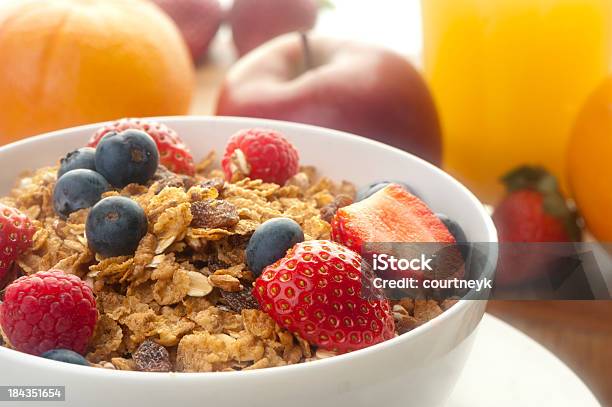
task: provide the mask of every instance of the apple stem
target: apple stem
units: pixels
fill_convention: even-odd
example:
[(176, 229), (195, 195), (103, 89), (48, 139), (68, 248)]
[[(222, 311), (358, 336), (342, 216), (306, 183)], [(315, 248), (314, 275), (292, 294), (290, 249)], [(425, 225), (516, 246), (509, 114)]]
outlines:
[(304, 59), (305, 71), (306, 71), (310, 70), (313, 66), (312, 56), (309, 39), (308, 34), (304, 32), (300, 33), (302, 44), (303, 53)]

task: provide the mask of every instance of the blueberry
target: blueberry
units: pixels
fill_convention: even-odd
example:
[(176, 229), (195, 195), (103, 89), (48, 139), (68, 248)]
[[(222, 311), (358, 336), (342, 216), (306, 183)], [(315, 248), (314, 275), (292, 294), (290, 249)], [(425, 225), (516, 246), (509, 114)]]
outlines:
[(467, 241), (466, 235), (460, 225), (455, 221), (451, 219), (447, 216), (439, 213), (435, 215), (442, 221), (442, 222), (447, 228), (451, 234), (455, 239), (457, 243), (466, 243)]
[(101, 174), (115, 187), (122, 188), (131, 183), (146, 184), (154, 175), (159, 165), (159, 153), (154, 141), (147, 133), (137, 130), (127, 130), (121, 133), (109, 133), (101, 140), (96, 149), (95, 160), (96, 169)]
[(61, 159), (57, 177), (59, 178), (69, 171), (77, 169), (89, 169), (94, 171), (96, 170), (95, 163), (95, 148), (85, 147), (71, 152)]
[(53, 194), (53, 203), (55, 211), (59, 216), (65, 219), (72, 213), (80, 209), (88, 208), (94, 205), (101, 199), (101, 195), (109, 190), (110, 186), (104, 177), (96, 172), (88, 169), (77, 169), (68, 172), (61, 177), (56, 183)]
[(48, 359), (66, 363), (74, 364), (78, 365), (89, 366), (89, 362), (81, 355), (71, 350), (63, 349), (56, 349), (45, 352), (40, 356), (42, 357)]
[(361, 188), (357, 193), (356, 202), (358, 202), (370, 197), (370, 196), (379, 191), (385, 187), (390, 184), (397, 184), (405, 188), (406, 190), (414, 195), (417, 195), (413, 192), (412, 188), (405, 183), (400, 181), (380, 181), (371, 183)]
[(257, 277), (261, 274), (264, 268), (272, 264), (285, 256), (286, 252), (296, 244), (304, 241), (304, 235), (300, 225), (291, 219), (285, 218), (274, 218), (265, 222), (258, 227), (250, 239), (246, 250), (247, 266)]
[(128, 198), (119, 196), (104, 198), (91, 209), (86, 222), (86, 237), (91, 250), (105, 257), (113, 257), (133, 254), (142, 238), (147, 232), (148, 222), (143, 209), (134, 201)]

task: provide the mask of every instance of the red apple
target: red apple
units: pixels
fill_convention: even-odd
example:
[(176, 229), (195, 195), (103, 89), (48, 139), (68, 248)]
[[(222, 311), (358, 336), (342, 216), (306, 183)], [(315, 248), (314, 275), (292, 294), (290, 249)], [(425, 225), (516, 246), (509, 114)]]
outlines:
[(180, 30), (192, 56), (194, 63), (199, 62), (206, 54), (211, 43), (220, 27), (223, 17), (223, 10), (218, 0), (152, 0), (172, 18)]
[(405, 58), (384, 48), (352, 41), (313, 36), (309, 41), (296, 34), (288, 34), (266, 44), (238, 61), (226, 76), (218, 100), (217, 115), (241, 116), (276, 119), (312, 124), (349, 132), (381, 141), (413, 153), (439, 166), (441, 158), (441, 133), (437, 113), (430, 93), (422, 77)]
[(234, 43), (239, 54), (243, 55), (272, 39), (283, 34), (297, 31), (301, 32), (308, 31), (313, 28), (316, 22), (319, 6), (318, 0), (234, 0), (228, 19), (232, 29)]

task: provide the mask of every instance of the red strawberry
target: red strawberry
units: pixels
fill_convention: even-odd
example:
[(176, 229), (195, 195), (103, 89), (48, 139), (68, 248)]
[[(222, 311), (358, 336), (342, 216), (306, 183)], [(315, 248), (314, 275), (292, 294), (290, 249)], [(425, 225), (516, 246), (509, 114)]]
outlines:
[(363, 200), (339, 209), (332, 222), (332, 239), (343, 244), (352, 249), (361, 253), (364, 243), (406, 242), (415, 243), (444, 243), (455, 244), (455, 239), (439, 218), (418, 198), (398, 184), (391, 184)]
[(14, 260), (15, 260), (31, 246), (33, 236), (36, 230), (27, 216), (16, 209), (12, 208), (0, 203), (0, 282), (2, 282), (7, 274)]
[(180, 30), (192, 56), (194, 63), (199, 62), (206, 54), (212, 41), (220, 27), (223, 17), (223, 11), (218, 0), (154, 0), (154, 2), (164, 10), (174, 21)]
[(92, 292), (79, 277), (56, 270), (52, 270), (18, 278), (6, 288), (2, 305), (0, 309), (0, 324), (11, 345), (19, 351), (37, 355), (53, 349), (68, 349), (84, 355), (97, 320), (96, 303)]
[(367, 299), (362, 298), (362, 257), (345, 247), (330, 241), (307, 241), (296, 245), (287, 252), (286, 256), (265, 269), (254, 285), (253, 294), (264, 312), (268, 313), (277, 323), (292, 332), (297, 334), (310, 343), (325, 349), (343, 353), (367, 347), (395, 337), (394, 321), (388, 301), (374, 298), (383, 298), (380, 292), (370, 291), (374, 295)]
[(231, 137), (226, 147), (226, 151), (222, 161), (222, 165), (227, 179), (231, 181), (235, 175), (242, 175), (253, 179), (257, 179), (282, 185), (299, 171), (299, 155), (294, 146), (281, 134), (273, 130), (255, 129), (241, 130)]
[(503, 242), (565, 242), (580, 240), (580, 231), (577, 225), (576, 216), (568, 207), (564, 198), (560, 192), (556, 179), (542, 168), (525, 166), (512, 171), (503, 178), (508, 190), (508, 194), (497, 207), (493, 216), (498, 232), (499, 240)]
[(160, 156), (160, 162), (171, 171), (178, 173), (189, 175), (194, 175), (195, 173), (193, 158), (189, 149), (174, 130), (161, 123), (137, 119), (130, 119), (126, 118), (115, 122), (98, 130), (90, 140), (87, 146), (92, 147), (96, 147), (101, 139), (109, 132), (121, 132), (128, 129), (135, 129), (143, 131), (150, 135), (156, 143)]
[(502, 179), (508, 189), (508, 194), (497, 207), (493, 216), (500, 242), (508, 244), (501, 245), (499, 266), (495, 283), (500, 287), (512, 286), (542, 277), (546, 274), (558, 272), (558, 267), (550, 268), (557, 255), (551, 245), (519, 244), (511, 244), (507, 242), (537, 243), (542, 242), (569, 242), (579, 240), (581, 235), (577, 222), (577, 216), (567, 205), (565, 200), (559, 190), (556, 179), (542, 168), (525, 166), (512, 171)]

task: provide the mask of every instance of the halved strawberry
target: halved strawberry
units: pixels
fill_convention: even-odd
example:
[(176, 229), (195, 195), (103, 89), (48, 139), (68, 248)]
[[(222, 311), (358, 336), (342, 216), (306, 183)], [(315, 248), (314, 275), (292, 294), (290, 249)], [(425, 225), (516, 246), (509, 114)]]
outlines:
[[(431, 274), (421, 270), (390, 270), (385, 272), (385, 277), (391, 279), (414, 278), (420, 281), (424, 279), (462, 278), (465, 272), (461, 255), (455, 246), (447, 246), (456, 244), (456, 240), (444, 224), (429, 208), (425, 203), (398, 184), (390, 184), (368, 198), (338, 210), (332, 222), (332, 240), (341, 243), (369, 259), (371, 255), (384, 253), (398, 258), (417, 257), (421, 255), (436, 257)], [(414, 243), (397, 246), (383, 244), (385, 243)]]
[(362, 252), (363, 244), (367, 242), (376, 243), (395, 242), (426, 243), (445, 243), (452, 244), (456, 243), (455, 239), (439, 218), (418, 198), (399, 185), (391, 184), (368, 198), (338, 210), (332, 222), (332, 239), (345, 245), (358, 253)]

